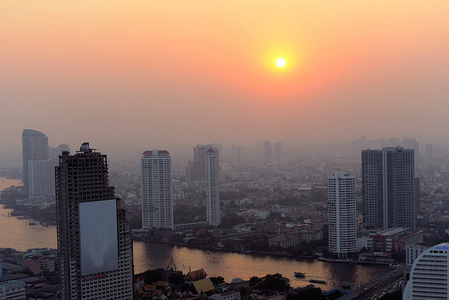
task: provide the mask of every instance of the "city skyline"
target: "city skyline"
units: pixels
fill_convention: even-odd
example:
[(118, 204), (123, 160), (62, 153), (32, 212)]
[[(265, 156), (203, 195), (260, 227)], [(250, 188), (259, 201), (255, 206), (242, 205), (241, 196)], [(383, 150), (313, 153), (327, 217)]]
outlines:
[[(449, 136), (445, 130), (449, 125), (445, 112), (449, 109), (446, 99), (449, 89), (445, 80), (448, 76), (449, 24), (445, 21), (449, 11), (449, 4), (445, 2), (432, 3), (416, 2), (407, 4), (378, 1), (369, 4), (352, 1), (343, 6), (328, 0), (320, 3), (288, 1), (278, 3), (247, 1), (243, 3), (205, 3), (200, 1), (164, 3), (143, 2), (113, 3), (83, 1), (70, 4), (49, 0), (44, 3), (0, 2), (0, 37), (2, 42), (0, 79), (2, 104), (0, 138), (4, 143), (0, 159), (18, 159), (19, 133), (23, 128), (34, 128), (65, 144), (76, 145), (85, 140), (95, 140), (97, 147), (115, 156), (134, 150), (137, 156), (142, 149), (170, 149), (174, 153), (193, 144), (215, 142), (226, 145), (239, 144), (247, 149), (258, 147), (263, 140), (281, 141), (286, 151), (332, 145), (340, 147), (363, 135), (375, 138), (390, 136), (409, 136), (427, 144), (446, 144)], [(285, 68), (278, 68), (274, 62), (281, 56), (286, 60)], [(151, 130), (154, 124), (163, 124), (162, 130)]]

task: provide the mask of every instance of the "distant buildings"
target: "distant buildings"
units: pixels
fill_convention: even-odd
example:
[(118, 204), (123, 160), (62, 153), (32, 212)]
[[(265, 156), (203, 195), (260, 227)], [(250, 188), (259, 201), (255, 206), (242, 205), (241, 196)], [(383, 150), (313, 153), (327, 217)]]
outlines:
[(419, 157), (419, 142), (415, 139), (407, 137), (402, 137), (402, 140), (396, 137), (385, 139), (378, 139), (368, 140), (364, 135), (357, 140), (352, 142), (352, 153), (356, 155), (360, 153), (362, 150), (371, 149), (379, 149), (389, 147), (396, 147), (400, 146), (404, 148), (413, 149), (415, 154), (415, 158), (418, 159)]
[(35, 130), (25, 129), (22, 134), (23, 158), (23, 175), (24, 191), (30, 200), (42, 200), (46, 201), (55, 199), (55, 167), (58, 163), (58, 156), (62, 154), (63, 151), (70, 151), (69, 146), (64, 144), (57, 147), (48, 147), (48, 137), (44, 134)]
[(442, 243), (426, 250), (420, 254), (415, 260), (411, 269), (410, 278), (406, 285), (403, 295), (403, 300), (434, 299), (449, 299), (449, 285), (448, 281), (449, 275), (449, 243)]
[(42, 200), (55, 199), (55, 168), (58, 164), (57, 160), (46, 159), (44, 160), (28, 160), (28, 198), (32, 200), (40, 199)]
[(433, 160), (433, 144), (426, 144), (425, 147), (425, 160), (428, 162), (432, 162)]
[(189, 161), (188, 165), (186, 169), (186, 181), (189, 182), (200, 181), (204, 182), (206, 177), (206, 169), (205, 162), (206, 150), (212, 147), (210, 144), (206, 145), (202, 145), (198, 144), (194, 149), (194, 156), (193, 161)]
[(414, 150), (400, 147), (394, 148), (391, 147), (380, 150), (362, 150), (362, 194), (364, 210), (364, 222), (365, 226), (385, 229), (393, 227), (397, 227), (408, 228), (415, 232), (416, 228), (416, 210), (415, 187), (415, 169)]
[(54, 160), (58, 160), (60, 155), (65, 151), (70, 152), (70, 147), (66, 144), (61, 144), (57, 146), (59, 147), (49, 147), (49, 159)]
[(264, 141), (263, 144), (263, 151), (265, 162), (268, 163), (272, 161), (273, 155), (273, 151), (272, 146), (270, 141)]
[(279, 162), (282, 158), (283, 153), (282, 147), (282, 143), (280, 142), (275, 142), (274, 145), (274, 157), (277, 162)]
[(132, 251), (131, 237), (125, 211), (120, 207), (121, 201), (115, 197), (114, 188), (109, 186), (107, 156), (90, 149), (88, 143), (84, 143), (75, 155), (70, 155), (66, 152), (59, 158), (59, 165), (56, 169), (56, 200), (57, 222), (59, 281), (59, 299), (133, 299), (133, 284)]
[(221, 223), (220, 214), (220, 201), (219, 178), (219, 154), (217, 148), (209, 148), (206, 152), (205, 160), (206, 164), (206, 196), (207, 206), (206, 204), (207, 221), (208, 225), (213, 226), (217, 226)]
[(48, 160), (49, 157), (48, 152), (48, 137), (44, 134), (38, 131), (30, 129), (24, 129), (22, 133), (22, 145), (23, 167), (23, 177), (24, 191), (27, 196), (29, 193), (29, 161), (44, 160)]
[(141, 183), (142, 191), (142, 228), (146, 229), (150, 229), (154, 228), (159, 229), (173, 229), (173, 206), (172, 183), (172, 162), (169, 152), (165, 150), (144, 151), (141, 160), (141, 173), (142, 179)]
[(243, 158), (243, 147), (241, 146), (234, 146), (233, 144), (232, 149), (232, 164), (235, 165), (241, 162)]
[(328, 202), (329, 234), (329, 251), (341, 258), (347, 258), (349, 254), (356, 252), (356, 239), (357, 235), (356, 214), (356, 200), (355, 177), (348, 174), (335, 174), (329, 177)]

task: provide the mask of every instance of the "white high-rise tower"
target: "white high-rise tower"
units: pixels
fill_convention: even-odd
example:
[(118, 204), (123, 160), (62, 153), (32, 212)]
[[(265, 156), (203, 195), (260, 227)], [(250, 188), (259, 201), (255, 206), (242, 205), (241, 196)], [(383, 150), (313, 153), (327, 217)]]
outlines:
[(206, 152), (206, 190), (207, 212), (207, 221), (208, 225), (213, 226), (217, 226), (221, 223), (220, 216), (220, 206), (219, 183), (219, 154), (217, 148), (209, 148)]
[(169, 152), (165, 150), (154, 150), (152, 151), (145, 151), (142, 156), (141, 162), (142, 184), (142, 228), (147, 229), (158, 228), (173, 229), (173, 207), (172, 184), (172, 175), (171, 158)]
[(23, 166), (23, 177), (24, 191), (27, 196), (29, 192), (29, 161), (42, 160), (48, 160), (48, 137), (43, 133), (35, 130), (29, 129), (24, 129), (22, 133), (22, 144)]
[(328, 178), (329, 182), (328, 197), (329, 236), (329, 251), (337, 255), (342, 258), (346, 258), (348, 254), (356, 252), (356, 200), (355, 177), (348, 174), (334, 174)]

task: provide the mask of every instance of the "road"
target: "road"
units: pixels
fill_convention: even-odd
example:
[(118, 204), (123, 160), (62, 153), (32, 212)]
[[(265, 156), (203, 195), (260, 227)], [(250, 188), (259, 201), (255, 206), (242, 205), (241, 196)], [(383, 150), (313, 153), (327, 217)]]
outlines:
[(344, 296), (338, 299), (345, 300), (359, 300), (380, 299), (384, 295), (394, 292), (401, 288), (402, 283), (403, 279), (403, 267), (392, 270), (391, 272), (364, 284), (358, 288)]

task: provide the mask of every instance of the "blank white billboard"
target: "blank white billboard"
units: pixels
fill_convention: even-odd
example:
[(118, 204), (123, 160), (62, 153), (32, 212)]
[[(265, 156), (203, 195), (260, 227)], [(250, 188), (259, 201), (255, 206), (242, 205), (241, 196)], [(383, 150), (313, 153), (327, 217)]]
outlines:
[(79, 207), (80, 227), (81, 264), (81, 275), (86, 275), (114, 270), (118, 268), (117, 228), (117, 221), (116, 200), (99, 201), (80, 203)]

